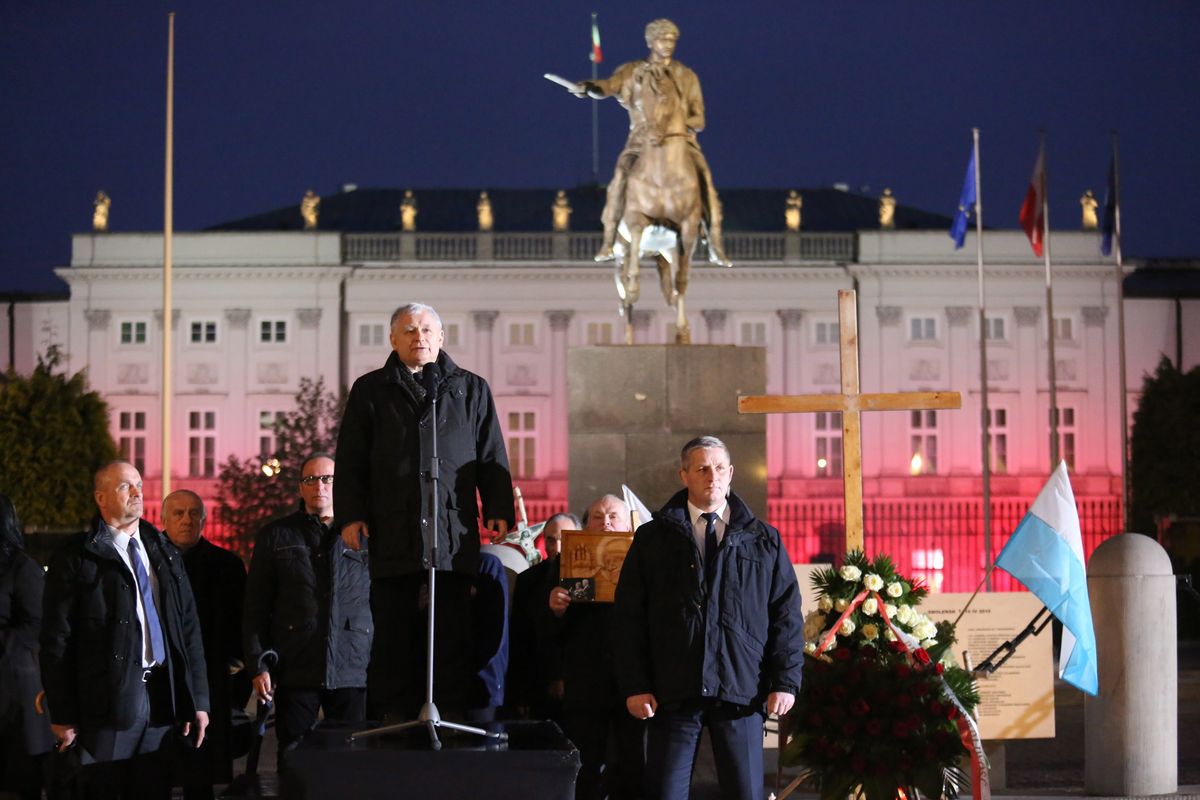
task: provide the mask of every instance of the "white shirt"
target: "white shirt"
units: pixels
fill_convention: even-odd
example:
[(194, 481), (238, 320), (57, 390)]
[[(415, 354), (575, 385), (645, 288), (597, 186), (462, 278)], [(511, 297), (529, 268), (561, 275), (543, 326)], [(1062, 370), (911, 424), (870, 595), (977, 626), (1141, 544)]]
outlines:
[[(707, 521), (701, 516), (705, 512), (688, 501), (687, 506), (690, 519), (692, 523), (695, 540), (702, 557), (707, 558), (705, 551), (705, 536), (707, 528)], [(716, 536), (718, 546), (722, 540), (727, 526), (730, 513), (729, 502), (725, 502), (716, 512), (719, 517), (715, 520)]]
[[(142, 668), (157, 666), (153, 660), (153, 652), (150, 637), (146, 635), (146, 618), (143, 600), (128, 550), (129, 540), (136, 537), (138, 541), (137, 553), (150, 580), (152, 595), (161, 620), (162, 605), (156, 573), (151, 565), (143, 542), (136, 532), (132, 535), (106, 525), (112, 538), (113, 546), (129, 571), (136, 599), (136, 609), (143, 642)], [(166, 638), (163, 631), (164, 644)]]

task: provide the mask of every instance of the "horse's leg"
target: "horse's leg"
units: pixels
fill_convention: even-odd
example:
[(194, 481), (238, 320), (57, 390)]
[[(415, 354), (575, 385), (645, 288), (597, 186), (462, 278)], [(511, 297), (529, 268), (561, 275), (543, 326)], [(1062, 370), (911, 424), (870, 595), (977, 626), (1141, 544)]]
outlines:
[(680, 344), (690, 343), (690, 328), (686, 316), (684, 299), (688, 285), (690, 266), (690, 257), (698, 236), (699, 214), (695, 213), (681, 223), (677, 244), (677, 255), (675, 269), (675, 291), (677, 295), (677, 303), (676, 342)]
[(660, 280), (661, 289), (666, 302), (670, 307), (674, 307), (676, 303), (677, 294), (673, 286), (672, 264), (659, 252), (655, 257)]
[(625, 222), (630, 234), (630, 243), (624, 258), (622, 276), (626, 301), (630, 306), (639, 299), (640, 245), (641, 239), (645, 224), (640, 220), (633, 222), (627, 217)]

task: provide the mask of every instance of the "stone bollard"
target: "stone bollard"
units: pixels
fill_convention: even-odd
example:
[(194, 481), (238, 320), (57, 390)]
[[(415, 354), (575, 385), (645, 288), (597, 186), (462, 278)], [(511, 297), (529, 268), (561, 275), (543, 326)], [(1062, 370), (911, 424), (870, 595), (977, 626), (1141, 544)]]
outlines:
[(1178, 703), (1175, 581), (1169, 557), (1157, 542), (1142, 534), (1124, 533), (1104, 541), (1093, 554), (1088, 567), (1088, 585), (1097, 643), (1099, 693), (1094, 697), (1085, 696), (1085, 791), (1090, 795), (1126, 797), (1175, 793), (1178, 785)]

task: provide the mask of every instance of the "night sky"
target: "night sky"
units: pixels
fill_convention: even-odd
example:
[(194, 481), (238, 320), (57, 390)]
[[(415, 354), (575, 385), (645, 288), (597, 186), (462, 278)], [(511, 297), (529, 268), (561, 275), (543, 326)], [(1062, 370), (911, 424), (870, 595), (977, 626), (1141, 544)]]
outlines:
[[(990, 227), (1013, 228), (1036, 153), (1038, 128), (1047, 129), (1052, 227), (1077, 229), (1080, 195), (1089, 187), (1103, 197), (1113, 128), (1120, 131), (1123, 223), (1126, 257), (1200, 257), (1200, 2), (1141, 0), (959, 2), (767, 2), (552, 3), (511, 0), (502, 3), (212, 0), (182, 4), (0, 0), (0, 291), (65, 291), (50, 270), (69, 261), (70, 234), (90, 229), (92, 199), (99, 188), (113, 197), (112, 231), (161, 231), (167, 11), (176, 9), (176, 231), (192, 230), (298, 202), (307, 187), (327, 196), (348, 182), (367, 187), (563, 188), (591, 182), (591, 102), (578, 100), (540, 77), (547, 71), (578, 79), (590, 75), (590, 11), (598, 11), (604, 56), (601, 75), (646, 52), (641, 33), (650, 17), (670, 16), (682, 30), (676, 57), (699, 73), (705, 95), (708, 127), (700, 139), (719, 187), (817, 188), (839, 182), (873, 195), (890, 186), (901, 203), (948, 215), (955, 210), (969, 151), (971, 126), (981, 127), (984, 221)], [(610, 99), (601, 104), (601, 179), (606, 181), (624, 137), (627, 115)]]

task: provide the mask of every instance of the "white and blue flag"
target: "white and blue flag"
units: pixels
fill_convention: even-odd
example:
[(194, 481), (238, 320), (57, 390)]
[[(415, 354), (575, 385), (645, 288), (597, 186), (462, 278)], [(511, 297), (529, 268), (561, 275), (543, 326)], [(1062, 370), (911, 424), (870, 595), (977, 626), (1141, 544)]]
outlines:
[(1085, 563), (1078, 514), (1065, 462), (1060, 463), (997, 558), (996, 564), (1022, 583), (1037, 596), (1063, 625), (1059, 670), (1062, 679), (1093, 695), (1098, 691), (1096, 643), (1087, 585)]

